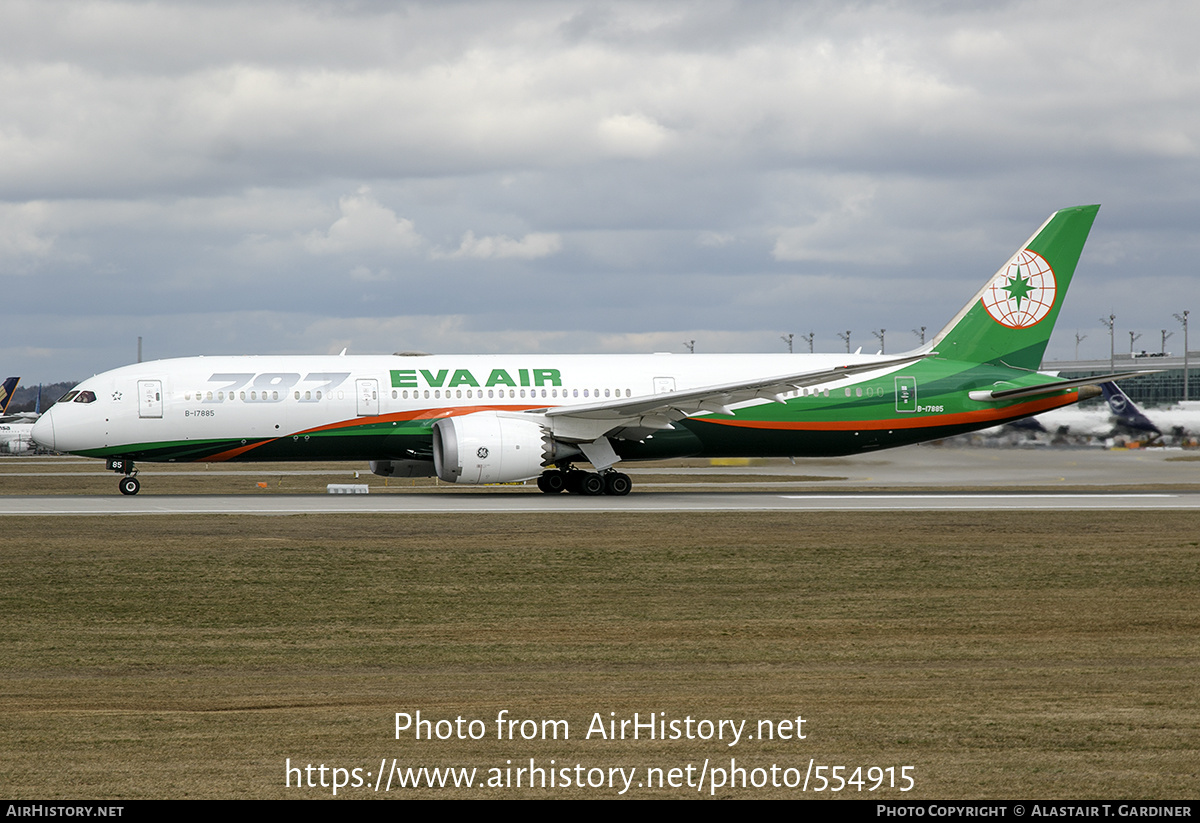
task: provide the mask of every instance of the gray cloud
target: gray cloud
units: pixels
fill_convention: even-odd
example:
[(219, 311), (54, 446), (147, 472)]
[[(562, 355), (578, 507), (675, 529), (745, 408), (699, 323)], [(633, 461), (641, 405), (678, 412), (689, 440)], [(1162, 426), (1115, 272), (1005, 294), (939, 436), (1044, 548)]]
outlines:
[(352, 350), (646, 350), (696, 338), (698, 350), (779, 348), (779, 332), (815, 333), (820, 349), (841, 349), (836, 333), (852, 327), (865, 344), (872, 328), (940, 327), (1052, 209), (1080, 203), (1104, 203), (1050, 353), (1073, 354), (1076, 326), (1098, 350), (1108, 347), (1096, 318), (1114, 310), (1120, 327), (1155, 333), (1195, 296), (1200, 60), (1192, 42), (1200, 11), (1183, 2), (1097, 4), (1013, 2), (977, 7), (932, 3), (289, 3), (10, 2), (0, 8), (0, 276), (16, 306), (5, 356), (27, 379), (64, 380), (127, 362), (138, 333), (156, 354)]

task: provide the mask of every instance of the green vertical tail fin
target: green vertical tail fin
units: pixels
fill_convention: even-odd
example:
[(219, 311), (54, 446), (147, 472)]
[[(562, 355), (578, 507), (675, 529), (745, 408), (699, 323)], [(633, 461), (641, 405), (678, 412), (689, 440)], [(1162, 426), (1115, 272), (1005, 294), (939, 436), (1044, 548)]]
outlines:
[(968, 362), (989, 363), (1030, 370), (1038, 369), (1099, 205), (1066, 208), (1053, 214), (934, 339), (931, 347), (940, 357)]

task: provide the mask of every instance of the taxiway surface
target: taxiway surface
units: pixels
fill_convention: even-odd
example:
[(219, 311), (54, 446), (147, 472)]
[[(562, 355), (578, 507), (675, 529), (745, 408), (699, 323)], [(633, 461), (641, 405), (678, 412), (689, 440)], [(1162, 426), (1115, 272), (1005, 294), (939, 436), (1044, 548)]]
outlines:
[[(1200, 509), (1200, 461), (1194, 453), (1164, 450), (1032, 449), (992, 449), (916, 446), (854, 457), (771, 462), (765, 465), (665, 466), (650, 464), (628, 470), (634, 481), (634, 493), (624, 498), (539, 494), (533, 487), (409, 489), (394, 485), (385, 489), (359, 466), (345, 463), (324, 471), (298, 471), (294, 473), (330, 475), (337, 483), (373, 483), (372, 493), (365, 495), (283, 494), (227, 494), (224, 489), (258, 479), (258, 474), (290, 474), (289, 470), (244, 464), (200, 468), (185, 465), (147, 466), (142, 475), (143, 492), (134, 498), (111, 495), (12, 495), (0, 497), (0, 515), (104, 515), (372, 513), (683, 511), (1069, 509)], [(3, 474), (59, 475), (104, 474), (98, 463), (32, 458), (25, 461), (4, 461)], [(154, 476), (205, 475), (216, 493), (209, 495), (155, 494)]]

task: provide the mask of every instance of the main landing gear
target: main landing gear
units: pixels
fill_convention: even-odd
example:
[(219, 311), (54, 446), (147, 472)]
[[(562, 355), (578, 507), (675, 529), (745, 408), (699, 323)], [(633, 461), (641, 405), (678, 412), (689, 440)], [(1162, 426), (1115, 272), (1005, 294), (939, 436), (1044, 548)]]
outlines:
[(119, 482), (119, 490), (124, 496), (136, 495), (140, 489), (140, 483), (136, 477), (137, 472), (133, 461), (121, 458), (109, 458), (106, 462), (106, 468), (111, 471), (125, 475)]
[(601, 473), (590, 472), (574, 469), (567, 470), (548, 470), (538, 477), (537, 484), (542, 493), (557, 494), (565, 491), (572, 494), (593, 495), (603, 494), (621, 496), (628, 495), (632, 487), (631, 479), (626, 474), (611, 470)]

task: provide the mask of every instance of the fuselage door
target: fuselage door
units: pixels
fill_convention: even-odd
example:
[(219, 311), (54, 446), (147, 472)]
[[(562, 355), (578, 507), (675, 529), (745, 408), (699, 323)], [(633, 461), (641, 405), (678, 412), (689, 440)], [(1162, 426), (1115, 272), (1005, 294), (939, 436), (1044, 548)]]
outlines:
[(377, 416), (379, 412), (379, 401), (378, 380), (373, 378), (356, 380), (357, 398), (357, 416)]
[(140, 418), (162, 418), (163, 414), (162, 385), (161, 380), (138, 380), (138, 405)]

